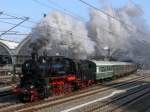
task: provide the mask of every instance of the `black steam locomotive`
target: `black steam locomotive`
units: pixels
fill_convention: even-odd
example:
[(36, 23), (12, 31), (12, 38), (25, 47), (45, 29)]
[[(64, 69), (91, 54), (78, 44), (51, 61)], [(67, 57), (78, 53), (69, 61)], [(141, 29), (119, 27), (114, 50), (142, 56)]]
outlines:
[(22, 75), (20, 83), (14, 90), (13, 88), (13, 93), (15, 93), (20, 101), (23, 102), (30, 102), (45, 98), (51, 96), (55, 95), (66, 94), (76, 90), (84, 88), (93, 84), (95, 80), (96, 67), (95, 63), (92, 62), (87, 60), (75, 60), (61, 56), (43, 56), (37, 57), (39, 56), (35, 53), (32, 54), (32, 59), (26, 61), (22, 66), (22, 71), (23, 77)]

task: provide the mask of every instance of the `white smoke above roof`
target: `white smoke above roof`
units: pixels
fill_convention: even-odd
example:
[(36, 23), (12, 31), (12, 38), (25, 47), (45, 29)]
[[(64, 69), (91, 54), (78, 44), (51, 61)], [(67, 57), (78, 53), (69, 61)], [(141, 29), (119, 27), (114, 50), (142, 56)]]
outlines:
[(53, 55), (57, 53), (60, 53), (60, 55), (65, 55), (70, 57), (79, 58), (87, 58), (87, 56), (92, 55), (94, 51), (94, 43), (88, 36), (88, 32), (85, 26), (82, 22), (77, 21), (70, 17), (59, 12), (55, 11), (53, 13), (49, 15), (45, 18), (33, 29), (32, 36), (32, 47), (35, 47), (39, 49), (43, 48), (46, 49), (50, 49), (49, 53), (50, 53)]
[[(90, 19), (87, 25), (89, 30), (89, 34), (92, 40), (96, 42), (96, 55), (105, 55), (105, 52), (104, 47), (107, 46), (110, 48), (110, 54), (112, 57), (116, 57), (119, 59), (129, 59), (133, 60), (138, 63), (148, 66), (150, 65), (150, 64), (147, 64), (148, 58), (149, 57), (150, 59), (150, 54), (149, 37), (150, 31), (146, 22), (143, 16), (143, 12), (141, 8), (138, 6), (134, 6), (137, 4), (132, 4), (131, 2), (119, 9), (114, 9), (111, 7), (105, 9), (105, 12), (112, 16), (112, 17), (106, 15), (97, 10), (91, 10), (90, 13)], [(117, 19), (115, 19), (111, 18), (113, 17)]]
[[(131, 46), (127, 43), (129, 36), (128, 31), (124, 28), (122, 23), (104, 14), (99, 11), (95, 10), (91, 10), (90, 18), (91, 16), (91, 18), (89, 22), (88, 23), (89, 34), (96, 43), (97, 51), (98, 54), (96, 55), (103, 55), (105, 54), (104, 47), (107, 46), (111, 49), (111, 55), (118, 50), (121, 50), (119, 49), (124, 48), (125, 50), (124, 46)], [(111, 16), (119, 18), (116, 12), (111, 8), (110, 7), (107, 11)]]

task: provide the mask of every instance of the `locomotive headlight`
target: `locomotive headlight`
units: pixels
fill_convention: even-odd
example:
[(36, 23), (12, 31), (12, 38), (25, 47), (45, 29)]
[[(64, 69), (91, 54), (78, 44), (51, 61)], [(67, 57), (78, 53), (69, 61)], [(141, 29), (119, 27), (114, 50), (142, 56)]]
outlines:
[(35, 87), (32, 85), (29, 87), (32, 89)]

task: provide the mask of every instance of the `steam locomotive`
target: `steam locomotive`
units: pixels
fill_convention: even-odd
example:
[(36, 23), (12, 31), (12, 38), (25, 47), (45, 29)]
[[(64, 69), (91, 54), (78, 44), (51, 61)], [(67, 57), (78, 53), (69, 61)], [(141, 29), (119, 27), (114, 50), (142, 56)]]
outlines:
[(50, 96), (58, 95), (62, 94), (66, 94), (91, 86), (96, 83), (100, 80), (111, 78), (131, 73), (136, 71), (137, 68), (135, 64), (122, 62), (111, 62), (91, 60), (78, 60), (67, 58), (63, 56), (43, 56), (37, 57), (39, 56), (35, 53), (32, 54), (32, 59), (25, 61), (23, 65), (22, 66), (22, 72), (23, 76), (21, 77), (20, 84), (16, 87), (13, 90), (13, 92), (21, 102), (31, 102), (36, 101), (40, 99), (48, 98)]

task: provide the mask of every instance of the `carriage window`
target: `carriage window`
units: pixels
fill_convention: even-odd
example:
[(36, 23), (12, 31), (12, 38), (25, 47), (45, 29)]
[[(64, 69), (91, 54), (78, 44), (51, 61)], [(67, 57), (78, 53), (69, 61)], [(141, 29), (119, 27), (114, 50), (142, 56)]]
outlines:
[(101, 72), (105, 72), (105, 67), (101, 67)]
[(109, 65), (108, 67), (108, 71), (111, 71), (111, 67)]
[(97, 66), (97, 72), (100, 72), (101, 71), (99, 66), (98, 68)]

